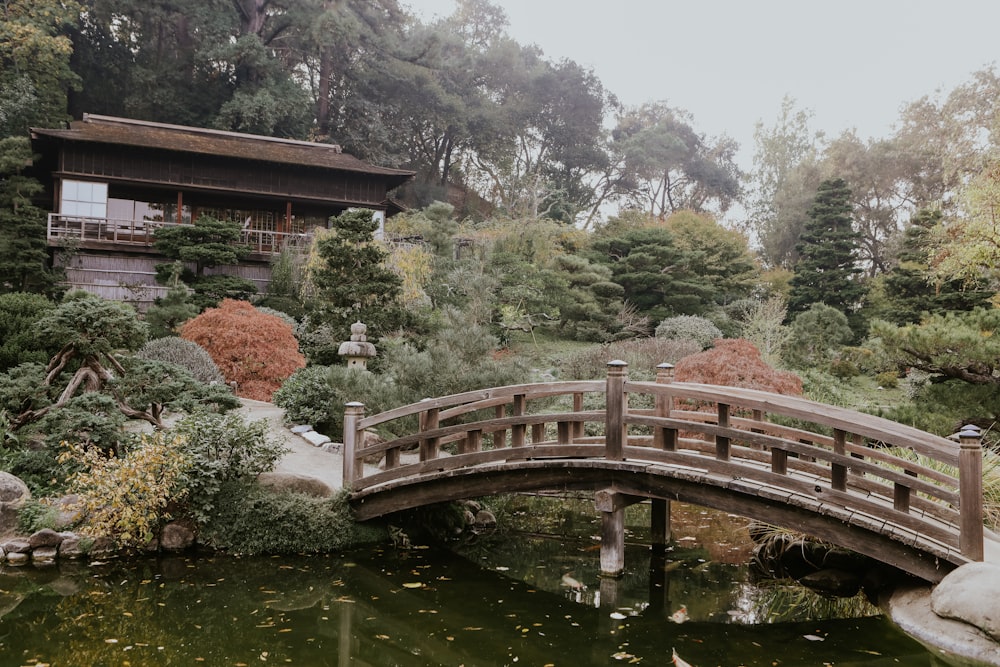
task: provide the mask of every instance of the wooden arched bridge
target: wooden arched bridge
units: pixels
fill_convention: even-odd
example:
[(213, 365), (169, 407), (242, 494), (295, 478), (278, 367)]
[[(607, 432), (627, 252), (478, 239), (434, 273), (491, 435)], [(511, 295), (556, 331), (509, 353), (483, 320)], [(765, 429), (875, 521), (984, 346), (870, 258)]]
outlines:
[[(800, 398), (739, 388), (672, 382), (672, 366), (661, 365), (655, 382), (634, 382), (627, 378), (627, 363), (610, 361), (606, 380), (555, 382), (498, 387), (427, 400), (366, 417), (362, 403), (346, 404), (343, 479), (359, 521), (437, 502), (531, 490), (593, 490), (603, 515), (601, 567), (609, 575), (623, 570), (624, 507), (641, 499), (653, 499), (653, 539), (669, 530), (669, 499), (718, 509), (800, 531), (865, 554), (934, 583), (959, 564), (984, 559), (982, 449), (978, 434), (968, 433), (957, 443), (889, 420)], [(382, 442), (368, 442), (365, 431), (388, 431), (407, 434)], [(402, 456), (414, 449), (420, 456)]]

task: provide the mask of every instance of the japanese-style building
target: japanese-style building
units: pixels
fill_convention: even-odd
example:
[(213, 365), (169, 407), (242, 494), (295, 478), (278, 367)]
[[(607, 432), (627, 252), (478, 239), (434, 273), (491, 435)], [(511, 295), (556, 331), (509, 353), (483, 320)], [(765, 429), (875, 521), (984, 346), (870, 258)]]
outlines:
[(252, 246), (252, 253), (237, 266), (214, 267), (207, 272), (235, 274), (254, 281), (262, 293), (270, 279), (270, 260), (285, 244), (305, 242), (311, 229), (329, 226), (329, 219), (350, 208), (370, 208), (381, 221), (401, 209), (390, 198), (390, 192), (413, 176), (411, 171), (374, 166), (341, 151), (338, 145), (316, 143), (86, 114), (67, 129), (31, 129), (32, 148), (37, 155), (35, 166), (51, 202), (47, 233), (54, 264), (65, 268), (69, 285), (144, 308), (167, 289), (155, 283), (155, 265), (168, 261), (153, 248), (155, 230), (164, 226), (190, 224), (202, 214), (240, 223), (244, 243)]

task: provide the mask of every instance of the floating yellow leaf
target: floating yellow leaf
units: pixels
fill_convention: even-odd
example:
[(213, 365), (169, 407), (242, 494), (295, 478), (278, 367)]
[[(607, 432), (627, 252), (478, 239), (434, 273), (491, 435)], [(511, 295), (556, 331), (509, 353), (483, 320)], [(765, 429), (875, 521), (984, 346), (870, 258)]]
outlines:
[(423, 583), (419, 582), (405, 582), (407, 583), (403, 583), (403, 587), (406, 588), (412, 589), (419, 588), (423, 587)]

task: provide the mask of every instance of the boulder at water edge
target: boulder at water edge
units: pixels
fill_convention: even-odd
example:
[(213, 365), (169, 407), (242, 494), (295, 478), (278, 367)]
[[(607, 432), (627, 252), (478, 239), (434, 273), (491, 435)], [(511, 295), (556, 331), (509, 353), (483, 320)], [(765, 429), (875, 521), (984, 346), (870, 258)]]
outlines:
[(334, 496), (334, 490), (322, 480), (314, 477), (285, 472), (267, 472), (258, 476), (257, 480), (260, 485), (276, 492), (290, 492), (303, 494), (320, 498), (328, 498)]
[(995, 640), (1000, 642), (1000, 566), (990, 563), (975, 562), (965, 564), (947, 575), (935, 588), (931, 597), (931, 608), (938, 616), (962, 621), (977, 627)]
[(14, 475), (0, 470), (0, 536), (12, 535), (17, 527), (17, 512), (31, 496), (29, 489), (23, 481)]

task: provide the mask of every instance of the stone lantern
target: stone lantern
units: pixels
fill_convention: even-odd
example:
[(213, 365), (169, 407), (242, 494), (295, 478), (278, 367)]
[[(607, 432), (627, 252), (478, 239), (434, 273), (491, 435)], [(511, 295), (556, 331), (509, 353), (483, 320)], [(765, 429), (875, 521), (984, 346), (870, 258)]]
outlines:
[(359, 321), (351, 326), (351, 339), (342, 343), (338, 350), (338, 354), (346, 359), (348, 368), (356, 368), (361, 370), (365, 370), (369, 358), (376, 356), (376, 350), (373, 344), (367, 341), (366, 335), (367, 326)]

